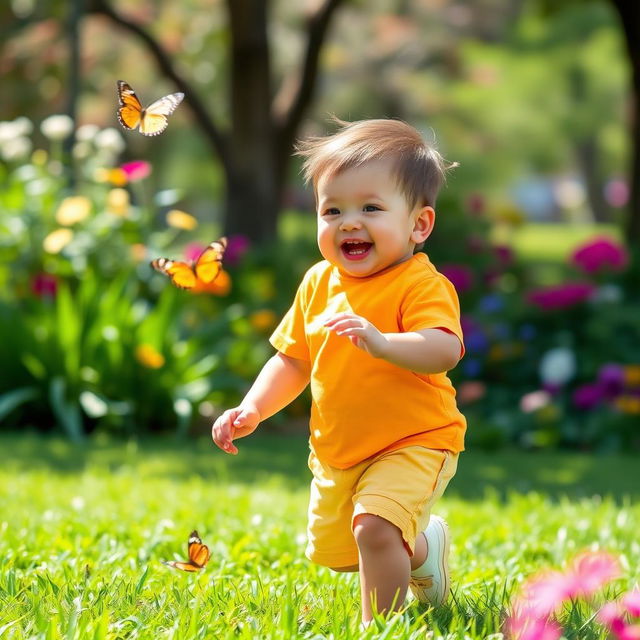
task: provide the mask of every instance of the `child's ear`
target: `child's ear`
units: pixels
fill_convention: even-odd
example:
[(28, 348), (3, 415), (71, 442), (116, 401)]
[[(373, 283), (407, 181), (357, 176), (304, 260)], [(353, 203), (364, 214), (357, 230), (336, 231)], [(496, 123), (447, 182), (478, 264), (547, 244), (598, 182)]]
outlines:
[(435, 210), (430, 206), (425, 206), (421, 208), (416, 216), (414, 223), (414, 227), (411, 234), (411, 239), (416, 245), (424, 242), (430, 235), (433, 229), (435, 221)]

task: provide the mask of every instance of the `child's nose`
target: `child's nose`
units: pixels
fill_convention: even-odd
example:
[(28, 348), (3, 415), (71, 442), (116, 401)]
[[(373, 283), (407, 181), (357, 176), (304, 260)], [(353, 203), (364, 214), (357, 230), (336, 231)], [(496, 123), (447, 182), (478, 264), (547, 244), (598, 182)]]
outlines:
[(362, 226), (358, 216), (354, 215), (344, 215), (340, 225), (340, 229), (345, 231), (354, 229), (358, 229)]

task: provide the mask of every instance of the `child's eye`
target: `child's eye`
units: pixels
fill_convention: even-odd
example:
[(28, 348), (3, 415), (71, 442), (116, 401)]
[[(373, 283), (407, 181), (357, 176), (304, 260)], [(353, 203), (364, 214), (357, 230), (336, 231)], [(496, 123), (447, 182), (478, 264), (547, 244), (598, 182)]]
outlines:
[(380, 207), (376, 205), (370, 204), (368, 204), (364, 206), (363, 209), (365, 212), (370, 212), (379, 211), (380, 209)]
[(326, 209), (323, 213), (323, 215), (338, 215), (340, 214), (340, 210), (336, 208), (328, 208), (330, 209)]

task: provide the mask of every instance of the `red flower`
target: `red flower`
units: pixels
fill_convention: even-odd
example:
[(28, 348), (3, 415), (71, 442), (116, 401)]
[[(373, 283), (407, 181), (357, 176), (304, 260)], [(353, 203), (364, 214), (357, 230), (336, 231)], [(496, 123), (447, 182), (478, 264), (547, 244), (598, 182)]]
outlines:
[(34, 276), (31, 281), (31, 290), (36, 296), (42, 298), (46, 297), (55, 298), (57, 291), (57, 286), (58, 282), (56, 276), (43, 272), (41, 272)]

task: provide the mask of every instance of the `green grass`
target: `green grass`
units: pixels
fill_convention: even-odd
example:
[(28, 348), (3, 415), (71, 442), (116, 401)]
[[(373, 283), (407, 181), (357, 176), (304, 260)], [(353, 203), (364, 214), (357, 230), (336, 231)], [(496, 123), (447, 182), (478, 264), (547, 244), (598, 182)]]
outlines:
[[(98, 438), (81, 447), (56, 438), (0, 436), (0, 638), (180, 638), (425, 638), (427, 628), (437, 637), (483, 639), (499, 633), (510, 595), (524, 577), (544, 567), (562, 567), (579, 549), (603, 547), (621, 556), (625, 575), (611, 586), (617, 595), (639, 580), (637, 533), (640, 521), (636, 464), (632, 458), (594, 458), (583, 455), (509, 452), (463, 454), (459, 473), (437, 510), (450, 522), (453, 533), (452, 563), (454, 590), (449, 606), (433, 612), (411, 603), (403, 614), (365, 633), (360, 630), (357, 576), (333, 573), (310, 563), (303, 556), (308, 475), (304, 437), (257, 435), (240, 442), (240, 456), (233, 457), (217, 452), (206, 438), (181, 444), (169, 439), (150, 439), (124, 444)], [(213, 552), (209, 566), (198, 575), (185, 575), (161, 565), (161, 560), (185, 555), (187, 533), (196, 527)], [(591, 610), (576, 603), (563, 612), (567, 639), (605, 639), (607, 634), (590, 620)]]
[(622, 234), (618, 225), (608, 224), (582, 223), (578, 224), (558, 223), (527, 223), (513, 232), (512, 243), (516, 254), (525, 261), (536, 261), (558, 263), (564, 262), (573, 250), (581, 244), (595, 236), (604, 235), (618, 240), (622, 240)]

